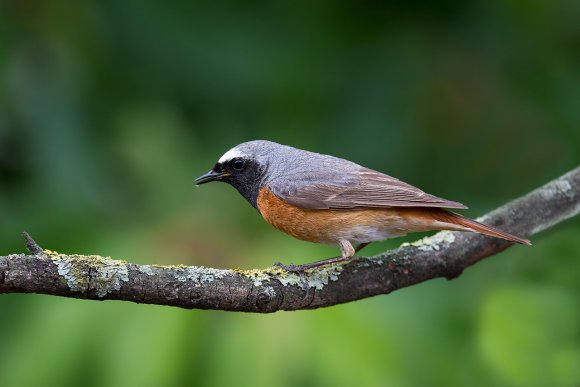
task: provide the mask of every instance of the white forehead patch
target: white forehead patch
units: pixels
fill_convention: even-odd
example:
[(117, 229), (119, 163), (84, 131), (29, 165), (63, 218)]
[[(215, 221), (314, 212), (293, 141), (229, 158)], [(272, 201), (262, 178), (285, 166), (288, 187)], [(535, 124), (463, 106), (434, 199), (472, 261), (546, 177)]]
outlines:
[(226, 162), (235, 158), (247, 156), (245, 154), (236, 148), (232, 148), (223, 155), (218, 161), (218, 163), (222, 163)]

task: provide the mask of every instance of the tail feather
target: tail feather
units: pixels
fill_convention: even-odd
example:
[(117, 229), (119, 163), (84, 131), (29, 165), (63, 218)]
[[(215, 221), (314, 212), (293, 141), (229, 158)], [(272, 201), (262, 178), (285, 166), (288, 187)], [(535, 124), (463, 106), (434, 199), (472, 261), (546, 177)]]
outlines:
[(454, 225), (460, 226), (458, 230), (464, 229), (465, 230), (479, 233), (494, 237), (500, 238), (520, 244), (531, 245), (531, 241), (511, 234), (476, 221), (452, 212), (444, 210), (433, 214), (436, 220)]

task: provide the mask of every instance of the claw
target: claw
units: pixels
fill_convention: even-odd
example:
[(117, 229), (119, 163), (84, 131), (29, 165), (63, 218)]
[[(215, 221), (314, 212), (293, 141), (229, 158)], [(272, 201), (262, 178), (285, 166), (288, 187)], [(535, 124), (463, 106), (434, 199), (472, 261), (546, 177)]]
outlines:
[(307, 292), (307, 296), (309, 290), (308, 283), (306, 279), (305, 271), (318, 267), (322, 266), (336, 263), (350, 260), (350, 256), (341, 256), (333, 258), (327, 259), (311, 263), (299, 265), (289, 264), (291, 265), (285, 265), (279, 262), (274, 263), (273, 266), (277, 266), (291, 273), (299, 275), (302, 282), (303, 287)]
[(309, 288), (305, 273), (306, 268), (307, 269), (306, 265), (296, 265), (292, 264), (288, 265), (285, 265), (280, 262), (275, 262), (273, 265), (281, 268), (291, 273), (296, 274), (300, 277), (303, 287), (303, 289), (307, 292), (307, 296), (308, 294)]
[(303, 272), (307, 268), (302, 267), (306, 265), (295, 265), (293, 264), (285, 265), (280, 262), (275, 262), (273, 265), (281, 268), (289, 272), (294, 273), (298, 273)]

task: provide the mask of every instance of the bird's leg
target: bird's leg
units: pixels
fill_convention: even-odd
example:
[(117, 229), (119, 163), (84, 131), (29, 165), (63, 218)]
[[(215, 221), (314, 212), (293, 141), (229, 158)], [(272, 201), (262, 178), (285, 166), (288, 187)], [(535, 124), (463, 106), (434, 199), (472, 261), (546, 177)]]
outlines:
[(350, 259), (356, 252), (351, 243), (347, 240), (343, 239), (339, 239), (338, 241), (340, 249), (341, 249), (341, 258), (345, 259), (346, 260)]
[(370, 242), (364, 242), (366, 243), (361, 243), (356, 247), (354, 252), (355, 254), (357, 253), (370, 244)]
[[(339, 262), (346, 261), (350, 260), (356, 251), (348, 240), (342, 239), (338, 241), (341, 251), (341, 256), (322, 260), (306, 264), (298, 265), (284, 265), (279, 262), (274, 263), (274, 266), (277, 266), (289, 272), (298, 273), (302, 273), (306, 270), (311, 269), (322, 266)], [(359, 246), (361, 250), (364, 246), (361, 247)]]

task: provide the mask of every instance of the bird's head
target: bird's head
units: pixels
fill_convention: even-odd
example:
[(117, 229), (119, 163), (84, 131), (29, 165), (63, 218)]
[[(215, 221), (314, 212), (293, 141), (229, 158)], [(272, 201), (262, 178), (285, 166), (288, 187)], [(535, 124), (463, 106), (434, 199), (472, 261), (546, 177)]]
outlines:
[(256, 140), (240, 144), (227, 151), (217, 162), (212, 169), (195, 180), (195, 184), (199, 185), (214, 181), (219, 181), (227, 183), (234, 187), (256, 208), (257, 198), (270, 164), (272, 155), (275, 154), (277, 149), (284, 147), (282, 145), (268, 141), (260, 140)]

